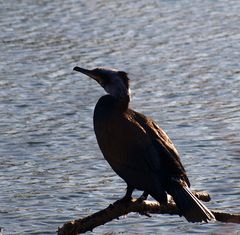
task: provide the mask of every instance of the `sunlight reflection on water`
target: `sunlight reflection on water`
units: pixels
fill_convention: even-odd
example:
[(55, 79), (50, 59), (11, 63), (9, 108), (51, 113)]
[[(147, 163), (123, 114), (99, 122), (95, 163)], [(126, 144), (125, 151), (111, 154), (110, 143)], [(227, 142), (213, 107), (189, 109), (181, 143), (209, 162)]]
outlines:
[[(0, 188), (0, 225), (7, 234), (53, 234), (65, 221), (87, 215), (103, 208), (123, 195), (125, 185), (115, 174), (103, 159), (96, 142), (92, 125), (93, 108), (97, 100), (104, 92), (95, 83), (72, 72), (72, 68), (77, 64), (90, 68), (98, 66), (111, 66), (127, 71), (131, 79), (133, 108), (154, 118), (168, 133), (181, 153), (183, 162), (188, 172), (193, 188), (206, 190), (212, 195), (212, 202), (208, 203), (209, 207), (239, 213), (240, 189), (239, 181), (240, 129), (240, 70), (239, 66), (240, 50), (239, 17), (240, 3), (230, 0), (192, 2), (187, 0), (173, 1), (94, 1), (80, 2), (72, 0), (68, 1), (5, 1), (0, 4), (1, 31), (0, 40), (1, 51), (0, 56), (0, 111), (1, 115), (0, 132)], [(204, 225), (188, 224), (181, 218), (175, 216), (155, 215), (150, 218), (145, 218), (131, 213), (127, 218), (112, 222), (95, 230), (96, 234), (224, 234), (233, 234), (240, 229), (238, 225), (217, 223)]]

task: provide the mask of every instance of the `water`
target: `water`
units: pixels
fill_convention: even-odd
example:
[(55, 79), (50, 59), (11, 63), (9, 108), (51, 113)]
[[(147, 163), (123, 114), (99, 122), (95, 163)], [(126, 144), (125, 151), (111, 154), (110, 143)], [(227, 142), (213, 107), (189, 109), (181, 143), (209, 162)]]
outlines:
[[(72, 72), (72, 68), (77, 64), (87, 68), (102, 66), (114, 67), (127, 71), (131, 79), (133, 108), (154, 118), (168, 133), (178, 148), (194, 189), (208, 190), (213, 200), (207, 204), (210, 208), (239, 213), (240, 199), (239, 168), (240, 158), (240, 69), (239, 65), (240, 51), (240, 2), (232, 0), (213, 1), (209, 0), (197, 1), (182, 0), (156, 1), (80, 1), (74, 0), (66, 1), (20, 1), (0, 1), (0, 70), (0, 169), (0, 225), (4, 230), (4, 234), (55, 234), (58, 227), (69, 220), (85, 216), (105, 207), (123, 195), (125, 186), (121, 179), (114, 174), (101, 155), (96, 142), (92, 125), (92, 112), (97, 99), (105, 92), (93, 82), (80, 74)], [(189, 224), (182, 218), (175, 216), (157, 215), (147, 218), (134, 213), (93, 230), (95, 234), (235, 234), (240, 231), (239, 225), (215, 223), (201, 225), (197, 224)]]

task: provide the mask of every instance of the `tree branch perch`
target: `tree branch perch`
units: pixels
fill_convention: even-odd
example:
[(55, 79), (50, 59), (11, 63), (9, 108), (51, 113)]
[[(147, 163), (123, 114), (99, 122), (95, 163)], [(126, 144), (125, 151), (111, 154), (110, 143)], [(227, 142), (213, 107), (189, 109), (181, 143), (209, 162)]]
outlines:
[[(127, 214), (131, 212), (137, 212), (144, 215), (148, 215), (147, 213), (169, 214), (172, 215), (179, 215), (179, 211), (175, 204), (172, 200), (166, 205), (161, 205), (155, 201), (150, 201), (146, 200), (141, 202), (135, 199), (130, 200), (132, 201), (126, 202), (122, 202), (116, 201), (115, 203), (111, 204), (106, 208), (102, 210), (84, 218), (71, 221), (65, 223), (62, 227), (58, 229), (58, 235), (74, 235), (87, 232), (87, 231), (91, 231), (98, 226), (102, 225), (119, 217)], [(222, 212), (212, 211), (217, 221), (226, 222), (236, 223), (240, 223), (240, 214), (233, 214)], [(210, 201), (210, 197), (208, 193), (204, 192), (193, 192), (195, 196), (199, 199), (203, 201)]]

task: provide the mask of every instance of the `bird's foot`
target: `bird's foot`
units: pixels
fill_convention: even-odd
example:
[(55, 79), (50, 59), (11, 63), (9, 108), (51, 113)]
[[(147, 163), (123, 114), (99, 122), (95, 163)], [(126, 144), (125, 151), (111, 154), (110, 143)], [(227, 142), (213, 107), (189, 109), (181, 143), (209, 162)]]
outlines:
[(149, 194), (145, 191), (144, 191), (142, 195), (138, 198), (137, 197), (137, 202), (140, 203), (141, 203), (145, 200), (146, 200)]
[(117, 203), (126, 203), (131, 201), (132, 200), (132, 196), (133, 188), (132, 188), (128, 186), (127, 189), (126, 193), (124, 197), (116, 201), (114, 204)]

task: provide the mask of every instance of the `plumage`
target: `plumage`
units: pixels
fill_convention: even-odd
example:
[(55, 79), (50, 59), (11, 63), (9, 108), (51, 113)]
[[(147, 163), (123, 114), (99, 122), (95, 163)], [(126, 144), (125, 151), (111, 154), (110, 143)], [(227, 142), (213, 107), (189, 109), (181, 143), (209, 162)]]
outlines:
[(130, 197), (134, 189), (144, 191), (144, 199), (149, 194), (154, 198), (161, 203), (167, 203), (167, 193), (171, 195), (183, 216), (190, 222), (199, 222), (214, 219), (213, 214), (191, 193), (189, 181), (184, 168), (180, 160), (178, 152), (170, 139), (164, 131), (151, 119), (129, 108), (130, 96), (129, 82), (127, 74), (124, 72), (111, 69), (99, 68), (92, 70), (86, 70), (75, 66), (74, 70), (81, 72), (91, 77), (99, 83), (105, 90), (108, 94), (101, 97), (97, 103), (94, 112), (94, 128), (98, 144), (105, 158), (113, 169), (127, 184), (127, 191), (125, 199)]

